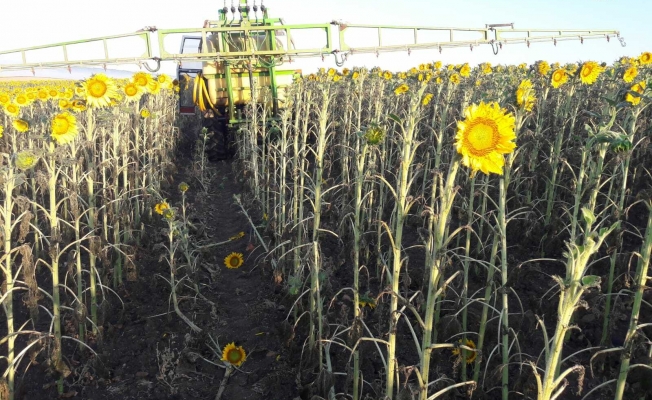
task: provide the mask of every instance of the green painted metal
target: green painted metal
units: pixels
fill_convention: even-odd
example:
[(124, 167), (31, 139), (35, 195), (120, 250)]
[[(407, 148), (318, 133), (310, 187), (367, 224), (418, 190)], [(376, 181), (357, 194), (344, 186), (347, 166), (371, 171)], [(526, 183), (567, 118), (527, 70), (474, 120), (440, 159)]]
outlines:
[(228, 107), (229, 123), (236, 123), (239, 121), (235, 117), (235, 113), (234, 96), (232, 83), (231, 68), (231, 64), (228, 60), (224, 62), (224, 68), (226, 79), (227, 85)]

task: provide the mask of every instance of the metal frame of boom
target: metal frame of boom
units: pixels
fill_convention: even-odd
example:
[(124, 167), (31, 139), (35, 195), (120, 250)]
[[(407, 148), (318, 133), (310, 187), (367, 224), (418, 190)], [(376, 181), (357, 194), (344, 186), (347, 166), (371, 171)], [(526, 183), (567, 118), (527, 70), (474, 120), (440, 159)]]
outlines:
[[(504, 44), (519, 43), (551, 42), (555, 44), (560, 41), (604, 38), (608, 41), (613, 37), (617, 37), (621, 44), (625, 45), (624, 38), (615, 30), (514, 29), (513, 24), (499, 24), (487, 25), (483, 28), (471, 28), (350, 24), (335, 21), (323, 24), (303, 24), (285, 25), (281, 18), (268, 18), (268, 9), (261, 5), (262, 18), (258, 18), (257, 7), (254, 1), (254, 18), (250, 15), (252, 10), (245, 0), (241, 0), (237, 11), (240, 18), (236, 18), (236, 9), (232, 4), (231, 11), (232, 16), (229, 21), (227, 6), (219, 10), (220, 19), (216, 21), (206, 21), (203, 28), (173, 29), (158, 29), (154, 27), (147, 27), (134, 33), (101, 37), (12, 50), (0, 51), (0, 56), (13, 56), (22, 61), (12, 64), (0, 64), (0, 71), (17, 70), (67, 67), (70, 72), (72, 66), (106, 66), (110, 64), (137, 64), (152, 72), (158, 71), (161, 61), (175, 61), (179, 66), (184, 61), (191, 61), (224, 63), (229, 101), (229, 123), (234, 120), (233, 98), (234, 94), (230, 79), (230, 66), (238, 63), (248, 66), (250, 73), (252, 65), (263, 66), (269, 70), (275, 112), (277, 94), (275, 66), (284, 61), (291, 61), (293, 57), (323, 57), (333, 55), (338, 66), (343, 65), (349, 55), (356, 54), (407, 51), (436, 48), (441, 52), (443, 48), (466, 47), (472, 48), (486, 44), (491, 45), (495, 55)], [(169, 53), (164, 46), (166, 38), (178, 34), (185, 35), (192, 34), (201, 39), (200, 53)], [(112, 43), (124, 38), (140, 37), (144, 46), (142, 53), (132, 57), (116, 56)], [(100, 42), (103, 47), (103, 57), (87, 59), (72, 59), (69, 55), (74, 46)], [(353, 29), (376, 33), (376, 42), (371, 46), (351, 47), (346, 41), (345, 34)], [(322, 41), (323, 47), (295, 48), (292, 38), (308, 30), (318, 30), (323, 37)], [(397, 45), (383, 43), (383, 31), (411, 32), (411, 42)], [(59, 51), (60, 60), (43, 62), (31, 61), (30, 53), (49, 49)], [(263, 50), (257, 49), (250, 39), (261, 35), (270, 40), (270, 48)], [(420, 36), (433, 32), (445, 34), (446, 40), (420, 42)], [(235, 36), (243, 38), (244, 49), (229, 50), (228, 40)], [(207, 38), (211, 35), (218, 35), (220, 44), (218, 51), (208, 51)], [(454, 40), (459, 33), (478, 33), (478, 38), (473, 40)], [(335, 25), (339, 31), (339, 42), (337, 47), (333, 47), (332, 30)], [(276, 36), (286, 36), (286, 49), (276, 47)], [(153, 33), (158, 37), (158, 55), (155, 54), (152, 38)], [(147, 62), (156, 62), (156, 67), (152, 68)], [(271, 62), (264, 62), (265, 57)]]

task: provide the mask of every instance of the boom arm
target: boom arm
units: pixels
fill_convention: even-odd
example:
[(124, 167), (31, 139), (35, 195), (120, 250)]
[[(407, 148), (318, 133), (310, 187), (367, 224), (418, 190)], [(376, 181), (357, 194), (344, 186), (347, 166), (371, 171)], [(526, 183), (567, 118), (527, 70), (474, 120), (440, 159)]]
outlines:
[[(260, 56), (275, 57), (323, 57), (331, 54), (335, 55), (338, 65), (345, 61), (348, 54), (361, 53), (377, 53), (395, 51), (408, 51), (433, 48), (438, 49), (457, 47), (474, 47), (487, 44), (492, 45), (495, 55), (504, 44), (515, 43), (554, 42), (568, 40), (579, 40), (617, 37), (624, 47), (625, 43), (617, 30), (513, 29), (513, 24), (487, 25), (484, 29), (443, 27), (365, 25), (334, 22), (323, 24), (284, 25), (281, 20), (268, 18), (256, 22), (246, 19), (228, 24), (224, 21), (208, 21), (202, 29), (158, 29), (149, 27), (134, 33), (4, 51), (0, 51), (0, 71), (10, 70), (80, 66), (119, 64), (136, 64), (143, 65), (152, 72), (157, 71), (161, 61), (212, 61), (249, 59)], [(200, 36), (202, 41), (201, 52), (189, 54), (167, 52), (163, 46), (168, 36), (191, 33)], [(291, 40), (307, 30), (320, 31), (322, 47), (302, 48), (290, 47)], [(352, 47), (347, 44), (345, 33), (353, 30), (377, 35), (377, 41), (371, 46)], [(220, 43), (227, 43), (233, 35), (243, 38), (244, 48), (225, 47), (220, 49), (209, 49), (207, 41), (211, 35), (218, 35)], [(404, 44), (384, 44), (382, 33), (386, 31), (411, 33), (412, 40)], [(258, 49), (253, 38), (261, 36), (273, 43), (278, 37), (285, 37), (288, 44), (285, 49), (272, 45), (266, 50)], [(102, 46), (94, 57), (75, 57), (71, 54), (74, 50), (87, 45)], [(124, 40), (141, 38), (132, 42), (141, 46), (133, 56), (119, 55), (117, 49), (125, 49)], [(58, 55), (56, 60), (40, 62), (32, 60), (33, 54), (38, 52)], [(446, 35), (442, 40), (420, 41), (420, 33), (436, 33)], [(339, 45), (336, 49), (332, 43), (331, 32), (333, 25), (339, 29)], [(477, 34), (479, 38), (471, 40), (455, 40), (456, 35), (469, 33)], [(155, 54), (151, 36), (156, 33), (158, 41), (158, 55)], [(155, 61), (158, 65), (155, 69), (148, 66), (147, 61)], [(12, 63), (2, 64), (2, 58), (10, 58)], [(82, 51), (82, 55), (87, 55), (88, 51)]]

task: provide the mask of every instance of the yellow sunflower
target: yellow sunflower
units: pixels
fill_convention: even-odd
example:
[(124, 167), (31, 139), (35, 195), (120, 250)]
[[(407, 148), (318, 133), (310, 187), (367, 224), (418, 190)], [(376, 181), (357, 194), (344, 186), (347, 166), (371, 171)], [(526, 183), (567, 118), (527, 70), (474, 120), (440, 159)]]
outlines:
[(168, 90), (172, 89), (173, 83), (173, 82), (170, 76), (166, 74), (161, 74), (157, 76), (157, 80), (160, 85), (162, 89)]
[(551, 83), (554, 88), (558, 88), (568, 81), (568, 75), (566, 70), (564, 69), (558, 69), (553, 72), (551, 79)]
[(4, 112), (11, 117), (16, 117), (19, 115), (20, 111), (20, 107), (14, 103), (10, 102), (4, 106)]
[(478, 105), (474, 104), (466, 108), (464, 112), (465, 120), (457, 122), (456, 147), (458, 152), (462, 157), (462, 163), (472, 169), (472, 176), (479, 170), (486, 174), (493, 173), (503, 175), (504, 155), (514, 151), (516, 145), (513, 141), (516, 137), (514, 130), (515, 126), (515, 120), (513, 114), (508, 114), (496, 102), (487, 104), (482, 102)]
[(225, 256), (224, 262), (225, 266), (230, 269), (236, 269), (242, 266), (244, 262), (243, 254), (241, 253), (237, 253), (233, 252), (226, 257)]
[(455, 84), (455, 85), (459, 84), (461, 80), (460, 76), (456, 73), (455, 73), (451, 75), (449, 79), (451, 83)]
[[(630, 87), (630, 91), (635, 92), (640, 94), (644, 94), (643, 93), (646, 87), (646, 81), (642, 81)], [(625, 97), (625, 100), (633, 105), (637, 105), (639, 104), (641, 100), (641, 96), (637, 96), (630, 94), (632, 93), (627, 93)]]
[(469, 77), (471, 72), (471, 69), (468, 63), (466, 63), (461, 67), (459, 72), (462, 77)]
[[(466, 363), (468, 364), (472, 364), (475, 360), (477, 356), (477, 352), (473, 351), (470, 351), (465, 349), (466, 353)], [(473, 349), (476, 349), (476, 346), (473, 340), (466, 338), (465, 343), (466, 346)], [(461, 352), (459, 348), (455, 348), (452, 350), (452, 354), (456, 356), (459, 356)], [(461, 338), (458, 342), (460, 345), (462, 342)]]
[(382, 74), (382, 75), (385, 80), (389, 80), (392, 79), (393, 75), (390, 71), (384, 71)]
[(130, 80), (144, 91), (146, 92), (150, 89), (148, 89), (149, 84), (153, 79), (153, 78), (150, 74), (143, 72), (136, 72)]
[(440, 61), (436, 61), (433, 66), (433, 67), (435, 70), (439, 70), (442, 66), (442, 62)]
[(541, 76), (546, 76), (550, 70), (550, 65), (545, 61), (540, 61), (537, 65), (537, 70)]
[(14, 101), (18, 106), (23, 107), (29, 105), (29, 100), (25, 93), (21, 93), (17, 95), (16, 96), (14, 100)]
[(23, 151), (18, 153), (16, 157), (15, 164), (16, 167), (24, 171), (30, 169), (34, 167), (38, 161), (38, 156), (30, 151)]
[(4, 126), (0, 125), (0, 138), (2, 138), (4, 130)]
[(641, 65), (645, 65), (650, 64), (652, 63), (652, 53), (650, 52), (643, 52), (638, 58), (638, 60)]
[(367, 294), (360, 295), (358, 304), (360, 308), (365, 308), (363, 307), (367, 306), (372, 309), (374, 309), (377, 305), (375, 299), (372, 297), (367, 293)]
[(169, 209), (169, 205), (166, 201), (162, 201), (162, 202), (155, 205), (154, 210), (157, 214), (162, 215), (163, 215), (164, 211), (168, 209)]
[(482, 71), (484, 75), (491, 74), (492, 72), (492, 68), (490, 63), (484, 63), (482, 67)]
[(222, 357), (222, 361), (225, 361), (232, 365), (239, 367), (246, 359), (246, 353), (244, 349), (240, 346), (235, 346), (234, 341), (225, 347), (223, 351)]
[(153, 79), (148, 83), (148, 89), (150, 93), (155, 95), (159, 94), (161, 90), (161, 86), (157, 80)]
[(58, 104), (59, 108), (63, 110), (65, 110), (71, 107), (71, 103), (66, 99), (59, 99)]
[(117, 88), (115, 82), (110, 78), (104, 74), (96, 74), (84, 82), (84, 84), (86, 95), (86, 101), (87, 105), (93, 108), (100, 108), (110, 106), (112, 99), (116, 97), (117, 93)]
[(145, 108), (143, 108), (140, 113), (141, 117), (144, 118), (148, 118), (152, 115), (151, 114), (149, 110)]
[(123, 94), (124, 92), (125, 99), (127, 103), (135, 102), (139, 101), (142, 96), (144, 89), (134, 83), (130, 82), (125, 85), (122, 89)]
[(638, 74), (638, 69), (634, 66), (630, 66), (625, 72), (623, 76), (623, 80), (628, 83), (632, 82), (634, 79)]
[(71, 103), (71, 107), (74, 112), (81, 112), (86, 110), (87, 109), (86, 104), (83, 100), (75, 100)]
[(185, 192), (189, 190), (189, 185), (185, 182), (181, 182), (178, 187), (181, 192)]
[(23, 133), (28, 131), (30, 127), (28, 122), (22, 119), (16, 119), (12, 121), (12, 125), (17, 132)]
[(0, 92), (0, 105), (4, 106), (5, 105), (11, 102), (11, 98), (8, 93), (4, 92)]
[(424, 96), (421, 102), (421, 103), (423, 106), (427, 106), (431, 101), (433, 97), (433, 94), (429, 93), (425, 95)]
[(528, 79), (522, 81), (517, 89), (516, 94), (517, 105), (527, 111), (532, 111), (535, 101), (534, 90), (531, 81)]
[(604, 71), (604, 68), (600, 66), (600, 65), (593, 61), (588, 61), (583, 64), (580, 73), (580, 79), (583, 84), (591, 85), (596, 81), (600, 73)]
[(57, 114), (53, 119), (51, 125), (51, 130), (52, 138), (60, 145), (72, 142), (78, 133), (77, 121), (76, 117), (68, 112)]
[(409, 86), (406, 84), (400, 84), (394, 91), (395, 95), (397, 95), (397, 96), (408, 92), (409, 90)]
[(354, 71), (351, 75), (351, 77), (353, 80), (357, 80), (359, 78), (360, 74), (358, 71)]

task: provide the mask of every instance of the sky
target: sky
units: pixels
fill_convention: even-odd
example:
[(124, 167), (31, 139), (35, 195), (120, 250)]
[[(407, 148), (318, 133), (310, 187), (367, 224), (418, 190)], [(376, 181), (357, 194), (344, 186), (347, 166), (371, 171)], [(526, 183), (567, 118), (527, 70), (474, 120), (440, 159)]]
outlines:
[[(494, 55), (490, 47), (443, 49), (441, 54), (436, 49), (384, 53), (373, 55), (352, 54), (344, 67), (376, 66), (395, 71), (408, 69), (421, 63), (439, 60), (446, 64), (490, 62), (494, 64), (532, 63), (538, 60), (563, 63), (590, 60), (611, 63), (622, 56), (637, 57), (642, 51), (652, 51), (652, 30), (648, 29), (647, 16), (652, 14), (652, 0), (378, 0), (263, 0), (271, 16), (283, 18), (286, 24), (325, 23), (335, 20), (351, 23), (369, 24), (472, 28), (483, 28), (486, 23), (513, 23), (516, 29), (579, 29), (618, 30), (628, 45), (623, 48), (617, 40), (598, 39), (560, 42), (555, 46), (551, 43), (513, 44), (504, 46), (498, 55)], [(48, 0), (5, 1), (0, 6), (0, 51), (45, 44), (133, 32), (146, 26), (162, 28), (201, 28), (205, 19), (218, 19), (218, 8), (231, 5), (231, 0), (195, 0), (191, 2), (166, 0), (68, 0), (64, 2)], [(289, 67), (309, 73), (321, 67), (335, 67), (333, 56), (294, 63)], [(74, 69), (72, 75), (66, 70), (37, 72), (37, 76), (45, 76), (78, 78), (98, 70)], [(353, 44), (367, 42), (366, 33), (350, 30), (346, 39)], [(179, 39), (171, 38), (165, 45), (169, 51), (178, 51)], [(120, 50), (130, 49), (138, 53), (137, 43), (128, 42), (121, 46)], [(383, 33), (383, 39), (397, 43), (402, 36)], [(163, 65), (162, 72), (175, 74), (175, 64)], [(316, 38), (307, 35), (296, 40), (308, 44)], [(119, 66), (116, 68), (138, 70), (138, 67)], [(0, 55), (0, 63), (10, 61)], [(29, 76), (31, 72), (14, 73)], [(0, 71), (0, 77), (10, 75)]]

